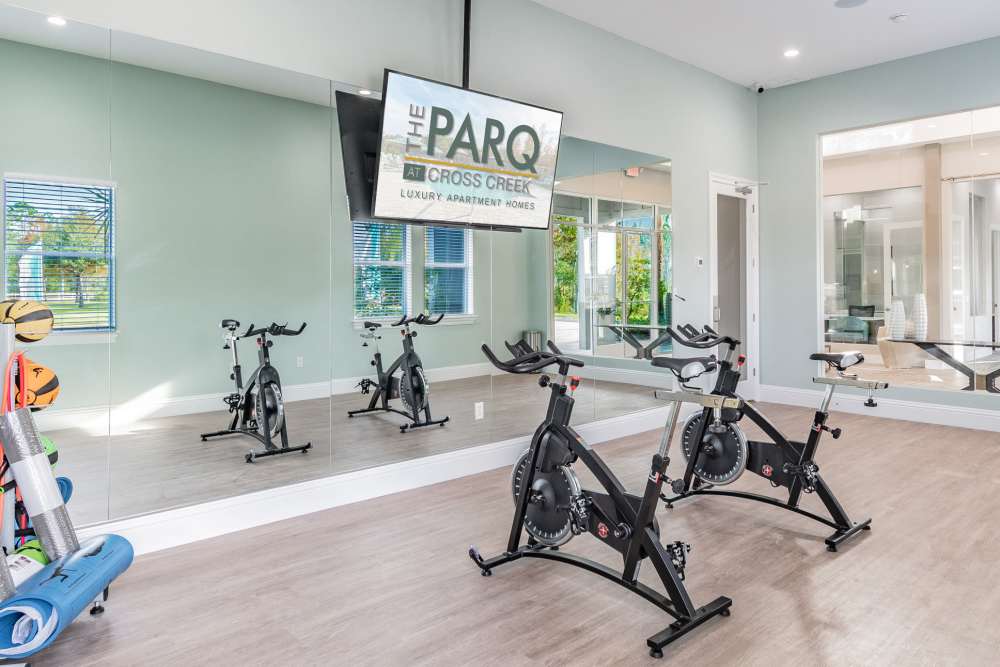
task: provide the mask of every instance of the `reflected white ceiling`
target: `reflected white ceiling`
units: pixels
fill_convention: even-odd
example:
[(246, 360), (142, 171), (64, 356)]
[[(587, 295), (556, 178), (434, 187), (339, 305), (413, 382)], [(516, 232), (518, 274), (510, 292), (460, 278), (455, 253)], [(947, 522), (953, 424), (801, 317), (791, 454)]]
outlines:
[[(851, 9), (836, 8), (833, 0), (633, 0), (610, 3), (605, 0), (534, 0), (540, 4), (745, 86), (776, 87), (1000, 35), (1000, 0), (871, 0)], [(791, 47), (799, 50), (800, 55), (793, 59), (784, 58), (783, 52)], [(889, 17), (901, 13), (910, 14), (904, 22), (894, 23)]]

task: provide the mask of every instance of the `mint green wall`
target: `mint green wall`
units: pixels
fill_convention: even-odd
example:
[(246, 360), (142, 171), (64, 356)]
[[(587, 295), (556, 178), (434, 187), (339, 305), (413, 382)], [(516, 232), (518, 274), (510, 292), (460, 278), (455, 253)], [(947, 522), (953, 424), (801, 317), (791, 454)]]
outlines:
[[(221, 348), (220, 319), (231, 316), (244, 323), (309, 322), (302, 337), (278, 339), (272, 354), (286, 384), (320, 382), (330, 378), (330, 143), (331, 111), (327, 108), (114, 62), (111, 100), (112, 176), (118, 185), (118, 226), (117, 230), (119, 333), (111, 348), (113, 403), (120, 403), (164, 384), (168, 396), (187, 396), (227, 390), (227, 355)], [(240, 345), (247, 367), (256, 366), (253, 340)], [(304, 356), (304, 368), (296, 368), (295, 356)]]
[[(109, 106), (112, 73), (108, 62), (0, 40), (0, 81), (4, 91), (0, 98), (0, 174), (20, 173), (106, 181), (110, 180), (110, 137)], [(25, 348), (30, 357), (53, 368), (61, 379), (60, 406), (100, 405), (106, 403), (109, 390), (110, 358), (107, 345), (44, 346), (36, 344)]]
[[(761, 188), (760, 213), (761, 374), (763, 384), (808, 388), (817, 366), (807, 358), (819, 345), (821, 326), (819, 321), (820, 287), (818, 269), (821, 259), (819, 252), (820, 181), (818, 136), (823, 133), (1000, 104), (1000, 82), (995, 73), (1000, 60), (1000, 39), (992, 39), (772, 90), (760, 95), (759, 116), (760, 176), (769, 184)], [(892, 395), (903, 399), (992, 408), (996, 408), (996, 397), (955, 392), (940, 392), (892, 389)]]

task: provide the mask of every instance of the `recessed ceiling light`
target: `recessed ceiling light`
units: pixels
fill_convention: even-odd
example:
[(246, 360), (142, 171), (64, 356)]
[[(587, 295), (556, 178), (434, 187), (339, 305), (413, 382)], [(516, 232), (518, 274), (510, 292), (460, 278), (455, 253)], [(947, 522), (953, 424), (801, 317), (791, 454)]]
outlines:
[(364, 96), (368, 96), (372, 94), (372, 91), (367, 89), (359, 89), (359, 94)]
[(894, 23), (902, 23), (908, 20), (910, 14), (906, 13), (898, 13), (890, 16), (889, 20)]
[(981, 152), (978, 154), (982, 157), (985, 157), (990, 155), (990, 153), (988, 152)]
[(66, 25), (66, 21), (63, 17), (57, 16), (51, 16), (46, 19), (50, 24), (61, 27)]
[(835, 7), (843, 9), (848, 9), (857, 7), (865, 4), (868, 0), (837, 0), (833, 3)]
[(787, 48), (783, 53), (784, 57), (789, 58), (793, 58), (797, 57), (800, 53), (799, 49), (793, 48)]

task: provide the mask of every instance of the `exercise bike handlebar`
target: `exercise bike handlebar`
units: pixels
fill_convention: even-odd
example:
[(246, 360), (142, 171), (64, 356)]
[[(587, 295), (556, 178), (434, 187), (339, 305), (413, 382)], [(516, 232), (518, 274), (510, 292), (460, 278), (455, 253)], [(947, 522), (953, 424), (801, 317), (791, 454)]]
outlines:
[(561, 374), (566, 374), (570, 366), (583, 367), (584, 363), (577, 359), (558, 353), (558, 348), (549, 341), (548, 345), (555, 352), (533, 352), (513, 358), (506, 362), (498, 359), (485, 342), (481, 347), (484, 354), (491, 363), (499, 369), (509, 373), (520, 374), (530, 373), (554, 364), (559, 364)]
[(423, 313), (421, 313), (413, 317), (409, 317), (404, 314), (399, 321), (389, 325), (393, 327), (402, 326), (412, 323), (423, 325), (434, 325), (440, 322), (444, 318), (444, 313), (439, 314), (436, 318), (430, 317)]
[(673, 340), (682, 345), (697, 349), (710, 349), (724, 344), (734, 349), (740, 345), (740, 341), (731, 337), (720, 335), (710, 327), (706, 325), (700, 334), (691, 324), (680, 325), (677, 329), (668, 326), (667, 330)]
[(279, 324), (272, 322), (269, 326), (255, 329), (253, 323), (248, 327), (247, 331), (237, 338), (244, 338), (256, 336), (265, 333), (272, 336), (278, 336), (282, 335), (289, 336), (296, 336), (302, 333), (307, 325), (304, 321), (298, 329), (289, 329), (287, 324)]

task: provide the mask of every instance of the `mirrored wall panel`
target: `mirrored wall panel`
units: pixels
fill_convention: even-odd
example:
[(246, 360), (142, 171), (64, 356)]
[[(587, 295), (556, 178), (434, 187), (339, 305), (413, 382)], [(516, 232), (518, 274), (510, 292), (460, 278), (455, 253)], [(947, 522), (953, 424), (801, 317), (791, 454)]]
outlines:
[(333, 457), (330, 398), (331, 358), (331, 187), (332, 118), (330, 82), (115, 31), (112, 37), (111, 103), (112, 175), (118, 191), (118, 218), (115, 233), (116, 331), (111, 346), (111, 516), (116, 518), (246, 493), (330, 475)]
[(108, 519), (109, 461), (110, 343), (118, 329), (115, 282), (118, 258), (114, 240), (118, 219), (118, 186), (111, 173), (110, 98), (112, 86), (108, 31), (70, 21), (49, 22), (46, 16), (0, 5), (0, 77), (5, 91), (0, 109), (0, 172), (2, 183), (5, 280), (2, 287), (4, 299), (40, 302), (54, 313), (54, 330), (40, 342), (17, 343), (38, 376), (59, 383), (45, 390), (48, 404), (35, 412), (36, 423), (56, 454), (55, 472), (72, 480), (71, 517), (80, 524)]
[(44, 15), (2, 7), (0, 17), (0, 74), (13, 94), (0, 107), (0, 168), (3, 178), (5, 298), (39, 301), (55, 313), (55, 331), (42, 341), (23, 345), (32, 361), (57, 373), (61, 393), (35, 419), (59, 451), (58, 470), (74, 482), (73, 517), (82, 524), (170, 509), (377, 466), (401, 463), (531, 434), (545, 413), (547, 398), (538, 373), (511, 376), (492, 365), (482, 350), (484, 343), (501, 359), (549, 344), (584, 361), (573, 420), (576, 425), (658, 406), (651, 388), (670, 384), (649, 360), (672, 351), (665, 333), (672, 314), (672, 164), (667, 158), (563, 136), (548, 229), (500, 230), (376, 219), (354, 195), (373, 192), (382, 108), (379, 93), (121, 32), (50, 23)]
[[(562, 137), (550, 230), (494, 235), (494, 284), (508, 291), (504, 304), (497, 289), (493, 345), (501, 350), (519, 342), (530, 347), (544, 347), (550, 339), (557, 348), (584, 361), (574, 411), (576, 424), (661, 406), (653, 397), (651, 387), (670, 385), (663, 372), (650, 366), (652, 357), (671, 353), (666, 328), (671, 322), (671, 160), (571, 137)], [(500, 433), (524, 434), (532, 432), (545, 412), (547, 395), (537, 387), (537, 376), (494, 376), (495, 428)]]

